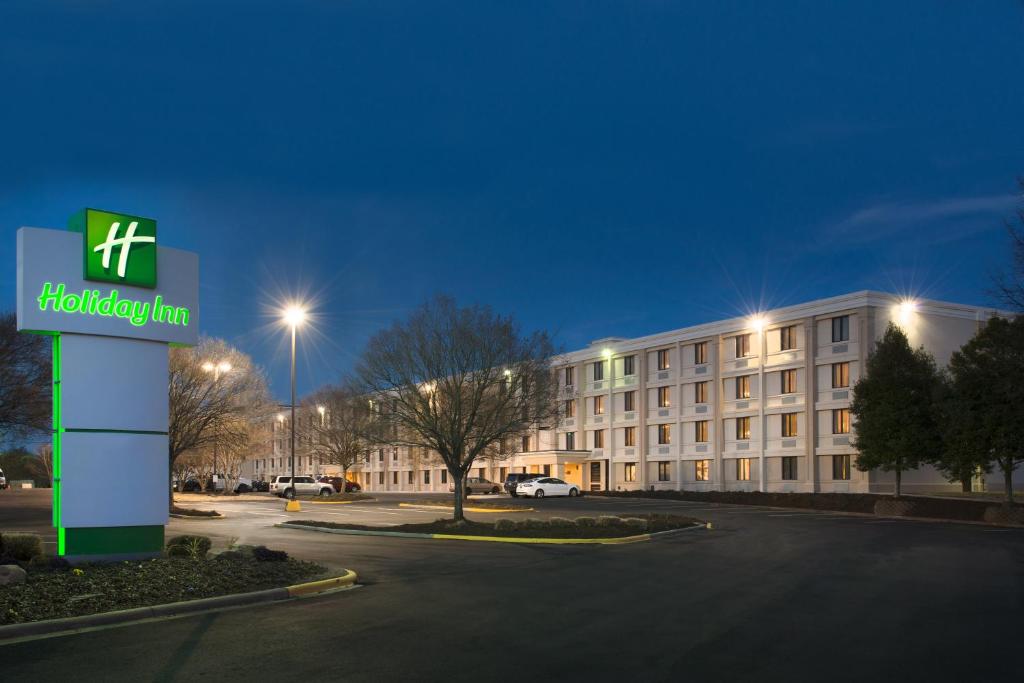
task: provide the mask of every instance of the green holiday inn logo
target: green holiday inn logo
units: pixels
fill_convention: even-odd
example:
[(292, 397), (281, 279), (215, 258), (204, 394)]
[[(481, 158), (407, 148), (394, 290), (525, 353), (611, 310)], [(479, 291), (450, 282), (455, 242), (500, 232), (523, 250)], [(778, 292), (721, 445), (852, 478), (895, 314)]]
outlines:
[(82, 233), (84, 249), (84, 279), (150, 288), (156, 288), (156, 221), (152, 219), (86, 208), (72, 216), (69, 222), (69, 229)]

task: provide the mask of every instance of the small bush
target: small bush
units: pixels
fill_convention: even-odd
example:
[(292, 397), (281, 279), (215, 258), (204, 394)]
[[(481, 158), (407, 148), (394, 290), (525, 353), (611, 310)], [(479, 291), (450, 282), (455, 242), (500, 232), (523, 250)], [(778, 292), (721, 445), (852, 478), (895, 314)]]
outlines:
[(598, 517), (597, 522), (596, 521), (597, 526), (616, 526), (622, 523), (622, 518), (615, 516), (603, 515)]
[(593, 517), (583, 516), (575, 519), (576, 525), (582, 527), (591, 527), (596, 526), (597, 520)]
[(8, 533), (3, 536), (3, 545), (0, 554), (12, 558), (18, 562), (29, 562), (34, 558), (43, 554), (42, 541), (40, 536), (36, 534), (24, 533)]
[(559, 517), (552, 517), (548, 519), (548, 523), (552, 526), (574, 526), (574, 521), (567, 518)]
[(544, 530), (550, 527), (550, 525), (547, 520), (534, 518), (522, 520), (520, 529), (533, 530)]
[(646, 530), (648, 526), (648, 521), (644, 519), (640, 518), (626, 518), (622, 520), (624, 524), (632, 529), (641, 530)]
[[(197, 560), (205, 558), (212, 546), (212, 542), (208, 537), (202, 536), (183, 535), (171, 538), (167, 543), (167, 555), (170, 557), (190, 557)], [(184, 554), (179, 550), (173, 550), (176, 548), (184, 548)]]
[(510, 519), (498, 519), (494, 525), (495, 531), (504, 532), (513, 531), (518, 528), (518, 522)]
[(257, 561), (264, 562), (283, 562), (288, 560), (288, 555), (286, 551), (271, 550), (264, 546), (258, 546), (253, 549), (253, 556)]

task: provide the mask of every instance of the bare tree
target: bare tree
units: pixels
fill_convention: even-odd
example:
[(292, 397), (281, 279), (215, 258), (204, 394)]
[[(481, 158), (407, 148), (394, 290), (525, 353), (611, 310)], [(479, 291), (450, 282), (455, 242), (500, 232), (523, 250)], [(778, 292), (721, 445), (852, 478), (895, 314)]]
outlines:
[(48, 443), (38, 445), (34, 456), (30, 463), (30, 467), (34, 474), (36, 480), (45, 482), (46, 487), (53, 487), (53, 474), (52, 445)]
[(0, 314), (0, 443), (11, 439), (51, 430), (51, 400), (52, 382), (51, 359), (51, 341), (42, 335), (17, 332), (15, 313)]
[[(248, 448), (252, 442), (254, 429), (267, 421), (274, 408), (263, 372), (254, 365), (250, 357), (219, 339), (203, 338), (194, 348), (171, 348), (169, 387), (169, 466), (173, 472), (176, 459), (184, 453), (217, 449)], [(225, 370), (215, 373), (210, 372), (211, 364), (223, 364)]]
[(513, 319), (500, 316), (483, 306), (460, 308), (450, 298), (438, 297), (422, 306), (408, 319), (372, 337), (356, 369), (359, 392), (375, 398), (383, 441), (435, 451), (454, 480), (454, 519), (463, 520), (464, 479), (475, 459), (488, 456), (497, 459), (507, 457), (502, 441), (529, 433), (535, 428), (550, 425), (558, 415), (557, 382), (550, 364), (554, 349), (548, 334), (541, 332), (523, 335)]
[(318, 459), (321, 464), (337, 465), (342, 469), (342, 479), (347, 479), (348, 470), (360, 460), (376, 441), (373, 437), (377, 423), (371, 410), (372, 401), (368, 397), (349, 387), (335, 386), (325, 386), (303, 401), (312, 419), (305, 429), (310, 455)]
[[(1024, 311), (1024, 201), (1021, 205), (1016, 211), (1015, 220), (1007, 222), (1006, 227), (1011, 243), (1012, 262), (1009, 271), (997, 274), (993, 277), (996, 297), (1014, 311)], [(1024, 199), (1024, 178), (1019, 178), (1018, 183), (1021, 191), (1022, 199)]]

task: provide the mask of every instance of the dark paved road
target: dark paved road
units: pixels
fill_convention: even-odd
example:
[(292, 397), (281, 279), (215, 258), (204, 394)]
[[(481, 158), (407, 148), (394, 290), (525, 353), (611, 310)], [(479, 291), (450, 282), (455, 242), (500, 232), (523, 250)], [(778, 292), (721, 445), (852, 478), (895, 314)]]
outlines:
[[(191, 530), (284, 548), (298, 556), (358, 570), (366, 587), (327, 597), (158, 622), (0, 647), (0, 663), (20, 681), (66, 680), (109, 681), (282, 679), (375, 681), (504, 680), (872, 681), (877, 680), (983, 681), (1018, 679), (1021, 663), (1015, 652), (1024, 601), (1024, 531), (727, 506), (586, 498), (540, 501), (536, 515), (658, 510), (684, 512), (713, 521), (715, 528), (629, 546), (529, 546), (337, 536), (272, 528), (283, 517), (278, 500), (216, 504), (228, 517), (214, 521), (174, 520), (168, 533)], [(330, 512), (332, 516), (392, 525), (417, 516), (391, 498)], [(0, 528), (45, 527), (46, 505), (33, 504), (35, 515), (10, 510), (15, 499), (0, 497)]]

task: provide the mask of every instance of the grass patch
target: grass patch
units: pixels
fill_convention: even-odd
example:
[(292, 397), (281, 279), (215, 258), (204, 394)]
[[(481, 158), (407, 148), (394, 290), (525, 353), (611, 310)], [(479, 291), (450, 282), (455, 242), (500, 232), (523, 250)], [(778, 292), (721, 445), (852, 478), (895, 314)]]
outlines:
[(213, 510), (201, 510), (181, 507), (174, 505), (170, 509), (171, 514), (192, 517), (205, 517), (209, 518), (222, 516), (221, 514)]
[[(519, 507), (528, 507), (521, 498), (518, 503), (513, 499), (503, 499), (492, 501), (476, 499), (468, 499), (463, 502), (463, 507), (470, 508), (505, 509)], [(425, 507), (441, 507), (454, 509), (454, 501), (451, 499), (432, 500), (421, 500), (411, 500), (401, 501), (408, 504)]]
[(505, 537), (514, 538), (615, 538), (687, 528), (704, 523), (692, 518), (673, 515), (648, 514), (629, 517), (612, 517), (567, 519), (563, 518), (541, 519), (500, 519), (493, 522), (464, 521), (458, 522), (445, 518), (426, 523), (418, 523), (384, 527), (308, 520), (288, 522), (292, 524), (314, 527), (368, 531)]
[(161, 558), (143, 561), (88, 565), (59, 569), (28, 568), (26, 583), (0, 587), (0, 625), (76, 616), (282, 587), (313, 579), (326, 573), (325, 567), (313, 563), (289, 559), (282, 561), (261, 561), (254, 556), (235, 552), (223, 558), (219, 556), (206, 560), (179, 558)]

